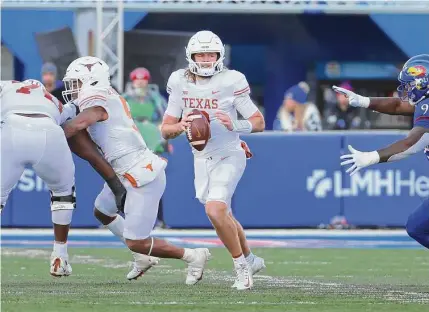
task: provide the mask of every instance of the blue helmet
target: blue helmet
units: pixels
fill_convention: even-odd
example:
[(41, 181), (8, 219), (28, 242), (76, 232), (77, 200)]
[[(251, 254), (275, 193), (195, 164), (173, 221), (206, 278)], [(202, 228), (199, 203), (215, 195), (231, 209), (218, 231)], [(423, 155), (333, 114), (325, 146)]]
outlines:
[(404, 65), (400, 73), (399, 72), (398, 80), (402, 83), (398, 88), (399, 94), (402, 100), (408, 100), (411, 105), (415, 105), (422, 100), (429, 97), (429, 54), (423, 54), (412, 57), (408, 60)]

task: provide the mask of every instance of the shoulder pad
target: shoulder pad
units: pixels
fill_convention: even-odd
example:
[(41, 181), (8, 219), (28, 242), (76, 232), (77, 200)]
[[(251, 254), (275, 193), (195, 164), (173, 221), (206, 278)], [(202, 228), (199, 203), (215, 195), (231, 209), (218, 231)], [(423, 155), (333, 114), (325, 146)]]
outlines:
[(231, 87), (235, 96), (238, 96), (250, 94), (250, 88), (246, 78), (245, 75), (238, 71), (234, 70), (229, 70), (225, 72), (225, 76), (223, 79), (224, 82), (226, 87)]
[(234, 70), (228, 70), (224, 72), (225, 76), (228, 80), (229, 81), (233, 84), (238, 82), (246, 78), (244, 74), (238, 71)]
[(85, 108), (89, 107), (94, 104), (92, 103), (98, 102), (98, 103), (106, 101), (109, 94), (107, 89), (97, 89), (89, 88), (80, 91), (78, 101), (77, 100), (78, 105), (81, 110)]
[(88, 88), (84, 89), (81, 89), (79, 95), (79, 101), (81, 101), (88, 97), (97, 96), (106, 97), (110, 94), (109, 93), (107, 89), (105, 89)]

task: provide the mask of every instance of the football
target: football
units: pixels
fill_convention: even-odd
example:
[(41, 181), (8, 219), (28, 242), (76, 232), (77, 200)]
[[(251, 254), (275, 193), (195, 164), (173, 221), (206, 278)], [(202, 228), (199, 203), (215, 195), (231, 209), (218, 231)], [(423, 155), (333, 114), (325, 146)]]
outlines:
[(193, 109), (188, 117), (191, 121), (190, 126), (187, 130), (187, 138), (192, 147), (199, 151), (203, 150), (207, 144), (211, 136), (209, 120), (209, 116), (206, 112), (202, 112), (197, 109)]

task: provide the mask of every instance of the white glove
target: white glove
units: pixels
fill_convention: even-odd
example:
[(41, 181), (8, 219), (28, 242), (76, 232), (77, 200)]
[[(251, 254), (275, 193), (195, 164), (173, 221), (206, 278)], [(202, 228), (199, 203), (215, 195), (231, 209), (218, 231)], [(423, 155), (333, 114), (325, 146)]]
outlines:
[(359, 107), (368, 108), (370, 103), (370, 101), (369, 97), (365, 97), (348, 90), (334, 85), (332, 88), (335, 92), (340, 93), (344, 95), (348, 98), (349, 102), (350, 105), (354, 107)]
[(351, 163), (351, 167), (346, 170), (346, 173), (350, 173), (350, 176), (354, 175), (357, 172), (362, 168), (375, 164), (379, 163), (380, 157), (377, 151), (369, 152), (363, 152), (356, 150), (350, 145), (347, 146), (351, 154), (347, 154), (340, 157), (340, 159), (346, 160), (340, 163), (342, 167)]

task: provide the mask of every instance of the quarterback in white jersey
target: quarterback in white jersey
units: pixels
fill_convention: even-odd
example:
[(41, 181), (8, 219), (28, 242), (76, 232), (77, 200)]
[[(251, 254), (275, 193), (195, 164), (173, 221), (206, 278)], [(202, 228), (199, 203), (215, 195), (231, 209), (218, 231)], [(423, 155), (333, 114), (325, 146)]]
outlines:
[(65, 135), (60, 125), (69, 118), (73, 118), (76, 114), (76, 107), (72, 104), (64, 105), (57, 99), (45, 90), (41, 82), (34, 80), (20, 81), (0, 81), (1, 125), (1, 209), (5, 205), (11, 191), (21, 177), (26, 165), (31, 165), (36, 173), (48, 186), (51, 196), (51, 210), (55, 236), (54, 249), (51, 256), (50, 273), (54, 276), (66, 276), (71, 274), (72, 270), (68, 262), (67, 239), (70, 224), (75, 206), (74, 178), (75, 168)]
[[(242, 146), (247, 146), (240, 140), (239, 133), (263, 132), (265, 125), (264, 118), (256, 106), (250, 99), (250, 88), (244, 75), (238, 71), (225, 69), (223, 65), (224, 55), (224, 47), (219, 37), (210, 31), (200, 31), (191, 38), (186, 49), (186, 55), (189, 67), (172, 73), (167, 84), (167, 91), (169, 95), (168, 106), (164, 116), (162, 127), (162, 133), (165, 139), (174, 138), (187, 129), (189, 125), (188, 113), (193, 109), (197, 109), (208, 114), (210, 123), (211, 137), (203, 151), (193, 150), (194, 156), (195, 184), (196, 196), (204, 206), (207, 214), (222, 241), (232, 256), (237, 276), (233, 287), (240, 289), (248, 289), (252, 287), (253, 281), (252, 275), (264, 268), (264, 260), (253, 255), (248, 246), (242, 226), (231, 214), (231, 199), (238, 183), (246, 167), (246, 153)], [(245, 119), (241, 120), (236, 119), (238, 111)]]
[(64, 99), (73, 99), (78, 105), (81, 112), (77, 117), (65, 123), (64, 128), (67, 137), (73, 137), (79, 130), (87, 129), (92, 139), (120, 178), (127, 190), (127, 194), (124, 207), (125, 219), (118, 215), (114, 196), (110, 187), (106, 183), (95, 202), (95, 216), (126, 244), (130, 250), (134, 252), (135, 260), (134, 268), (127, 277), (133, 279), (141, 275), (155, 263), (158, 259), (149, 256), (181, 259), (188, 263), (188, 274), (186, 284), (196, 284), (202, 277), (205, 265), (210, 255), (209, 250), (204, 248), (196, 249), (179, 248), (169, 244), (165, 241), (151, 237), (151, 232), (156, 220), (159, 202), (166, 185), (166, 178), (164, 170), (167, 164), (165, 160), (159, 157), (149, 150), (134, 123), (130, 113), (128, 103), (111, 87), (109, 69), (106, 63), (100, 59), (93, 57), (82, 57), (74, 61), (69, 65), (64, 80), (66, 89), (63, 93)]

